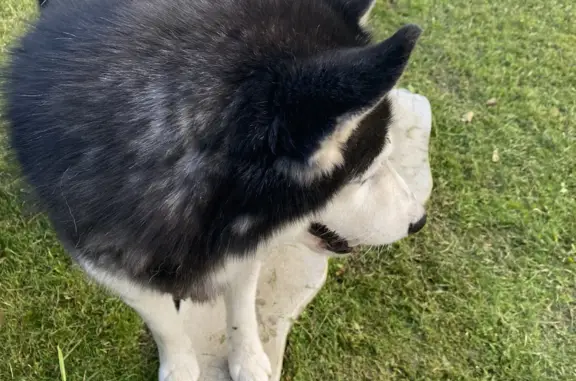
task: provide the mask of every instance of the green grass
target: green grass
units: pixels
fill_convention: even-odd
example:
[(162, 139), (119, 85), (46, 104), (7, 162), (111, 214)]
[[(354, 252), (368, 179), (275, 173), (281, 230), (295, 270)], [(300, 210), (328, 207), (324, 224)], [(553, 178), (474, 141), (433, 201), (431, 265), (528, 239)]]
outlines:
[[(429, 209), (431, 220), (424, 232), (387, 250), (333, 263), (326, 287), (298, 321), (289, 339), (284, 381), (341, 380), (576, 380), (576, 217), (576, 71), (569, 66), (576, 64), (576, 4), (570, 0), (503, 0), (496, 2), (472, 0), (379, 1), (372, 25), (383, 37), (405, 22), (417, 22), (426, 30), (402, 83), (430, 98), (435, 116), (431, 150), (435, 187)], [(63, 253), (44, 217), (22, 214), (24, 205), (14, 169), (0, 156), (0, 380), (57, 380), (65, 373), (67, 380), (154, 380), (157, 363), (154, 348), (136, 315), (114, 298), (88, 284)], [(33, 13), (33, 0), (4, 0), (0, 2), (0, 46), (4, 47)], [(463, 113), (474, 112), (472, 123), (462, 122)], [(498, 100), (495, 106), (485, 104), (491, 98)]]

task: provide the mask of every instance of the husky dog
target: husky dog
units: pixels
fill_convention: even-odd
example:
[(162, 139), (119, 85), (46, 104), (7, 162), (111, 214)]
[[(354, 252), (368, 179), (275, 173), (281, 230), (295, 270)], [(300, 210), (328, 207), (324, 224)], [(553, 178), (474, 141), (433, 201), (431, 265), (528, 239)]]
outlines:
[(355, 244), (385, 245), (421, 230), (426, 220), (425, 210), (387, 160), (391, 145), (388, 131), (398, 114), (388, 94), (399, 79), (422, 30), (414, 25), (406, 25), (385, 41), (374, 43), (363, 25), (375, 0), (51, 0), (31, 29), (12, 50), (4, 84), (11, 145), (25, 177), (49, 217), (64, 247), (91, 277), (118, 295), (142, 317), (158, 344), (160, 360), (159, 381), (196, 381), (200, 375), (193, 344), (184, 332), (181, 303), (203, 303), (222, 295), (226, 302), (230, 375), (234, 381), (264, 381), (269, 379), (270, 364), (258, 336), (254, 299), (261, 259), (272, 246), (301, 241), (317, 252), (348, 253)]

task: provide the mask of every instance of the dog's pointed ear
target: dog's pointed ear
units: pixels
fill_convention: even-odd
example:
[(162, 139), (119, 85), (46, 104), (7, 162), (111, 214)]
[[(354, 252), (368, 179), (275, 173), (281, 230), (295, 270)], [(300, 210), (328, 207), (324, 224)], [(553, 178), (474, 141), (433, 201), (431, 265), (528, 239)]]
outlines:
[(376, 0), (329, 0), (330, 3), (335, 10), (342, 13), (346, 19), (356, 23), (365, 24), (368, 17), (376, 2)]
[(380, 43), (364, 47), (336, 51), (296, 64), (288, 70), (289, 74), (284, 77), (275, 98), (275, 119), (269, 131), (269, 141), (272, 151), (279, 155), (317, 167), (323, 172), (328, 172), (343, 162), (342, 151), (344, 145), (362, 118), (383, 99), (401, 77), (421, 31), (417, 25), (407, 25), (400, 29), (391, 37)]

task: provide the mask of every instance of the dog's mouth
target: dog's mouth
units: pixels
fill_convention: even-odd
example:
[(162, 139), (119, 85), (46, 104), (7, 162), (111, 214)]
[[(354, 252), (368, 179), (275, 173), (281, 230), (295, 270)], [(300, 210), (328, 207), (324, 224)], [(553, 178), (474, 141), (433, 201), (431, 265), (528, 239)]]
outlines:
[(312, 223), (308, 229), (309, 233), (321, 240), (323, 248), (337, 254), (348, 254), (352, 252), (352, 248), (347, 240), (341, 237), (335, 232), (331, 230), (326, 226), (322, 224), (318, 223)]

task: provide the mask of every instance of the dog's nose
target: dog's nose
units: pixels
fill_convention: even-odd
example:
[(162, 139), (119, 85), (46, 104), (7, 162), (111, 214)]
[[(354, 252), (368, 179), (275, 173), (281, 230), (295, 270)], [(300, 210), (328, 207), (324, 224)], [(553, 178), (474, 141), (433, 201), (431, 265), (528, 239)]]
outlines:
[(425, 214), (422, 218), (415, 223), (411, 223), (409, 226), (408, 230), (408, 234), (414, 234), (420, 231), (425, 226), (427, 219), (427, 215)]

